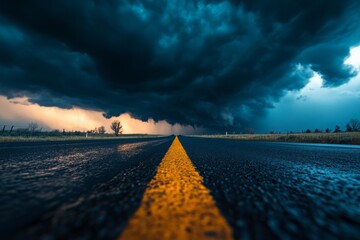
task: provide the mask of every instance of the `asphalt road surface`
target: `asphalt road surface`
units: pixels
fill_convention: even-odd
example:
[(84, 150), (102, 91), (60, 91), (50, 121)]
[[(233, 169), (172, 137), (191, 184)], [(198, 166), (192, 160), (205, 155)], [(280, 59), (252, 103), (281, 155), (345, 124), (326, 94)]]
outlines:
[(142, 139), (0, 144), (0, 239), (101, 239), (132, 238), (136, 239), (153, 238), (182, 239), (191, 238), (218, 239), (359, 239), (360, 233), (360, 148), (351, 146), (263, 142), (187, 137), (171, 137)]
[(244, 239), (249, 238), (263, 239), (280, 238), (287, 239), (291, 238), (304, 239), (360, 239), (360, 148), (358, 147), (311, 144), (256, 142), (222, 139), (203, 139), (183, 137), (180, 139), (190, 158), (204, 179), (204, 183), (210, 190), (219, 207), (233, 228), (235, 237)]
[(82, 239), (90, 238), (95, 239), (116, 238), (124, 227), (126, 221), (137, 208), (147, 184), (155, 174), (156, 169), (171, 143), (173, 137), (158, 139), (143, 139), (83, 141), (48, 143), (16, 143), (0, 145), (0, 169), (1, 175), (0, 194), (0, 233), (1, 239), (13, 238), (17, 239), (60, 238)]

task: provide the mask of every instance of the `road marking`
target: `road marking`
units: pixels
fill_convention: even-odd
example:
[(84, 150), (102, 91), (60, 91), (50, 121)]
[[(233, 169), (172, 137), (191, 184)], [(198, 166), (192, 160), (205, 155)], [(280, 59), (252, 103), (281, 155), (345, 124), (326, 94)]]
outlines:
[(203, 179), (196, 170), (177, 137), (176, 137), (158, 167), (157, 172), (153, 179), (149, 182), (140, 206), (129, 221), (127, 226), (119, 238), (120, 240), (127, 239), (228, 239), (232, 239), (233, 237), (231, 228), (216, 206), (215, 202), (210, 194), (209, 190), (202, 184)]

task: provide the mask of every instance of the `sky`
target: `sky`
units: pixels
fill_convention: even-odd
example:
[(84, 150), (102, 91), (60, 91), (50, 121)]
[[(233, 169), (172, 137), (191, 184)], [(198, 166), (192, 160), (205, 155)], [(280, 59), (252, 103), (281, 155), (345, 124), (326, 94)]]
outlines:
[(340, 1), (336, 0), (268, 1), (253, 0), (145, 1), (133, 0), (115, 1), (66, 0), (60, 1), (10, 1), (0, 0), (0, 125), (15, 125), (22, 128), (32, 121), (38, 122), (44, 129), (88, 130), (103, 125), (110, 131), (109, 124), (113, 119), (121, 119), (126, 133), (149, 133), (174, 134), (239, 132), (251, 127), (257, 132), (282, 131), (301, 131), (306, 129), (343, 127), (351, 118), (360, 118), (360, 74), (360, 41), (360, 2), (356, 0)]

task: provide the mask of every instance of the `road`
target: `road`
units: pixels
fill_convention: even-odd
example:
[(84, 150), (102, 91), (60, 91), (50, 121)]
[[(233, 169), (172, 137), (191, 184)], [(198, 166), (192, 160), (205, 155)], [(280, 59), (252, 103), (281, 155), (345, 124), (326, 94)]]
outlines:
[(235, 238), (244, 238), (269, 239), (273, 238), (322, 239), (358, 239), (360, 235), (360, 148), (334, 145), (258, 142), (223, 139), (203, 139), (182, 137), (180, 140), (197, 169), (204, 179), (204, 183), (211, 191), (219, 207), (233, 228)]
[(16, 143), (0, 145), (0, 170), (1, 174), (0, 187), (1, 192), (0, 201), (0, 236), (7, 238), (25, 239), (52, 236), (59, 238), (85, 238), (90, 235), (96, 238), (116, 238), (124, 227), (126, 220), (137, 208), (147, 184), (155, 173), (157, 167), (170, 145), (173, 137), (159, 139), (143, 139), (84, 141), (45, 143)]
[(360, 147), (349, 146), (241, 141), (237, 140), (188, 137), (181, 136), (177, 139), (171, 136), (162, 138), (36, 143), (22, 143), (0, 144), (0, 235), (5, 239), (67, 239), (130, 239), (159, 238), (176, 239), (202, 239), (257, 239), (357, 239), (360, 234)]

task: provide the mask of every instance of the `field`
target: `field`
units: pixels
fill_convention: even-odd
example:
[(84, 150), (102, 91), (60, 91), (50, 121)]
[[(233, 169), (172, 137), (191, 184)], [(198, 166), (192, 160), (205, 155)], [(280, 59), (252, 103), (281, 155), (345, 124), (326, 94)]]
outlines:
[(87, 140), (116, 139), (135, 138), (156, 137), (161, 136), (159, 135), (137, 134), (123, 134), (119, 136), (114, 136), (113, 134), (95, 135), (88, 135), (86, 138), (86, 135), (57, 135), (37, 134), (39, 135), (17, 136), (0, 136), (0, 143), (3, 142), (24, 142), (45, 141), (58, 141), (79, 140)]
[(338, 144), (353, 144), (360, 145), (360, 132), (341, 132), (339, 133), (300, 133), (278, 134), (239, 134), (217, 135), (199, 135), (198, 137), (223, 138), (235, 139), (244, 140), (267, 141), (282, 142), (290, 142), (311, 143), (315, 143)]

